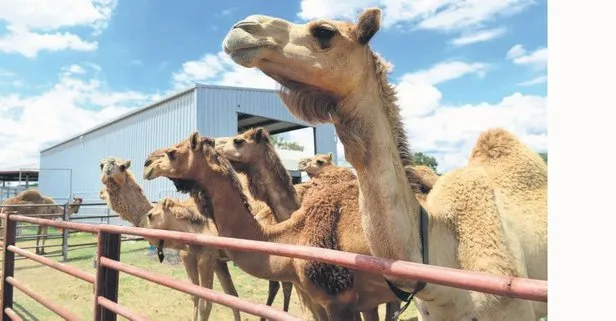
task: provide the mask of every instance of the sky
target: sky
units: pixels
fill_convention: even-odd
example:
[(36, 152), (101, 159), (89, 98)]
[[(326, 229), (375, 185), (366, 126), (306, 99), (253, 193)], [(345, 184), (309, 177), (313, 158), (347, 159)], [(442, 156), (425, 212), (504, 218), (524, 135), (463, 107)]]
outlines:
[[(394, 66), (388, 78), (397, 88), (400, 106), (412, 150), (423, 152), (437, 158), (440, 173), (464, 166), (480, 132), (489, 128), (502, 127), (512, 132), (538, 153), (547, 150), (547, 2), (537, 0), (389, 0), (375, 1), (303, 0), (299, 1), (229, 0), (222, 2), (195, 0), (184, 0), (180, 6), (174, 1), (150, 0), (0, 0), (0, 170), (38, 167), (40, 150), (165, 96), (198, 83), (277, 89), (276, 83), (256, 69), (248, 69), (233, 63), (222, 51), (222, 41), (229, 28), (237, 21), (251, 14), (264, 14), (302, 23), (317, 18), (329, 18), (355, 21), (362, 9), (377, 6), (384, 10), (381, 28), (371, 41), (371, 47)], [(285, 137), (310, 146), (311, 134), (296, 132)], [(343, 147), (338, 143), (339, 164), (345, 165)]]

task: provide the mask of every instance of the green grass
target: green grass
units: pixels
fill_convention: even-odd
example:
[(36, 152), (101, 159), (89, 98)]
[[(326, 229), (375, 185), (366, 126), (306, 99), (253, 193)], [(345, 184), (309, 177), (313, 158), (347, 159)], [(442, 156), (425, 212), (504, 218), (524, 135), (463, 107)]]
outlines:
[[(69, 309), (83, 319), (91, 319), (93, 308), (93, 286), (79, 279), (29, 260), (16, 260), (15, 277), (34, 291)], [(192, 304), (190, 295), (122, 273), (120, 273), (120, 283), (118, 303), (141, 315), (153, 320), (192, 320)], [(161, 265), (155, 255), (151, 255), (147, 241), (122, 241), (121, 262), (145, 269), (157, 274), (169, 276), (182, 281), (189, 282), (182, 264), (166, 260)], [(240, 297), (257, 303), (266, 304), (268, 281), (255, 278), (245, 273), (230, 262), (228, 266), (236, 288)], [(25, 320), (63, 320), (18, 290), (14, 291), (14, 308)], [(93, 259), (95, 247), (70, 249), (67, 264), (94, 274)], [(232, 313), (230, 308), (214, 303), (209, 320), (232, 320)], [(97, 238), (87, 233), (76, 233), (70, 235), (69, 244), (75, 244), (95, 242)], [(293, 290), (289, 311), (293, 315), (309, 320), (308, 314), (304, 313), (299, 305), (296, 293)], [(411, 320), (417, 313), (412, 303), (399, 320)], [(282, 309), (283, 297), (281, 288), (273, 304), (277, 309)], [(18, 247), (34, 246), (36, 241), (18, 241)], [(242, 320), (260, 320), (258, 317), (242, 312)], [(381, 305), (378, 310), (382, 321), (385, 315), (385, 305)], [(214, 278), (214, 290), (222, 292), (218, 279)], [(51, 248), (46, 251), (48, 255), (60, 252), (60, 248)], [(61, 243), (61, 239), (47, 240), (47, 245)], [(30, 234), (37, 229), (24, 230), (22, 235)], [(56, 233), (55, 229), (50, 227), (49, 233)], [(55, 261), (62, 257), (53, 257)], [(28, 251), (34, 252), (34, 248)]]

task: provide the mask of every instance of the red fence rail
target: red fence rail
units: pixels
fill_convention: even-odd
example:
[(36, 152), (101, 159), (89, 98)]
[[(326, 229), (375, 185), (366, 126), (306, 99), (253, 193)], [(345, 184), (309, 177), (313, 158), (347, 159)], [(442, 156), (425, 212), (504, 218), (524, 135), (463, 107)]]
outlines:
[[(119, 276), (119, 271), (226, 306), (236, 308), (244, 312), (272, 320), (299, 320), (298, 318), (275, 308), (163, 276), (120, 262), (119, 257), (121, 244), (119, 235), (126, 234), (150, 238), (180, 241), (185, 243), (224, 249), (259, 252), (275, 255), (320, 261), (363, 271), (425, 281), (431, 283), (511, 297), (543, 302), (547, 302), (547, 281), (503, 276), (387, 259), (321, 248), (231, 238), (179, 232), (101, 224), (97, 225), (57, 221), (12, 214), (0, 214), (4, 224), (4, 253), (2, 287), (2, 308), (4, 320), (19, 320), (12, 309), (13, 287), (27, 294), (61, 316), (70, 320), (78, 320), (68, 311), (61, 309), (45, 298), (38, 296), (19, 283), (14, 277), (14, 259), (17, 254), (81, 279), (95, 286), (94, 306), (95, 310), (95, 320), (115, 320), (118, 314), (132, 320), (148, 320), (117, 303)], [(31, 253), (15, 246), (15, 228), (18, 221), (98, 234), (97, 269), (96, 276), (80, 270)]]

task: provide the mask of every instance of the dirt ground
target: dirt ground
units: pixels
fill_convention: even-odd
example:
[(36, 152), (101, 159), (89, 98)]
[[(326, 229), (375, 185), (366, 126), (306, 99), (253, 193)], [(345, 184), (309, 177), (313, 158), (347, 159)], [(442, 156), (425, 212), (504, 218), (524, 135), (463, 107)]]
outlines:
[[(29, 260), (16, 260), (15, 278), (36, 292), (69, 309), (85, 320), (92, 318), (93, 304), (93, 286), (63, 273)], [(119, 303), (133, 311), (152, 320), (192, 320), (192, 301), (189, 295), (120, 272)], [(146, 241), (122, 241), (121, 261), (147, 270), (160, 275), (166, 275), (182, 281), (189, 282), (183, 267), (179, 260), (175, 251), (166, 251), (165, 260), (161, 265)], [(267, 297), (268, 281), (255, 278), (245, 273), (229, 262), (229, 269), (240, 297), (259, 303), (265, 304)], [(18, 290), (15, 290), (14, 301), (14, 309), (25, 320), (63, 320), (61, 318)], [(90, 273), (96, 273), (93, 264), (94, 247), (70, 249), (67, 263)], [(214, 303), (209, 320), (232, 320), (232, 313), (230, 308)], [(301, 310), (296, 293), (293, 291), (288, 313), (310, 321), (308, 314)], [(69, 244), (75, 244), (95, 242), (95, 237), (87, 233), (74, 233), (69, 239)], [(414, 320), (417, 313), (412, 303), (399, 320), (404, 321)], [(272, 306), (282, 309), (282, 290), (280, 290)], [(258, 317), (242, 312), (242, 320), (259, 320)], [(34, 241), (23, 241), (16, 245), (23, 247), (34, 245)], [(223, 292), (219, 282), (215, 277), (214, 290)], [(385, 305), (381, 305), (379, 312), (382, 321), (385, 316)], [(49, 254), (59, 254), (59, 247), (46, 250)], [(62, 243), (60, 239), (47, 240), (47, 245)], [(58, 261), (62, 257), (50, 257)], [(56, 231), (50, 227), (50, 234)], [(34, 252), (34, 248), (28, 251)]]

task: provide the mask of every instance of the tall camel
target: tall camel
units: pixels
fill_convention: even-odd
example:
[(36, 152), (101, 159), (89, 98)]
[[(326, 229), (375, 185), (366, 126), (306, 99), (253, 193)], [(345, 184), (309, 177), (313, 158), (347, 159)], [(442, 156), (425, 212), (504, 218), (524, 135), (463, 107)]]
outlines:
[[(43, 214), (58, 214), (53, 216), (48, 215), (38, 218), (49, 219), (56, 219), (62, 217), (64, 213), (64, 207), (56, 205), (52, 198), (42, 195), (38, 190), (30, 189), (21, 192), (15, 196), (7, 199), (3, 203), (4, 207), (0, 208), (0, 213), (16, 212), (21, 215), (31, 216), (35, 216)], [(45, 254), (45, 247), (49, 226), (42, 225), (38, 225), (36, 241), (36, 246), (35, 253), (41, 255)], [(81, 197), (74, 197), (72, 202), (68, 207), (67, 211), (69, 216), (78, 213), (80, 207), (83, 201)], [(49, 204), (49, 206), (24, 206), (27, 205), (38, 205), (40, 204)], [(22, 205), (20, 206), (5, 206), (7, 205)]]
[[(386, 79), (391, 66), (370, 48), (369, 42), (380, 28), (381, 9), (371, 7), (360, 14), (356, 23), (323, 19), (297, 24), (278, 18), (259, 15), (252, 15), (234, 24), (223, 41), (223, 49), (237, 64), (250, 68), (256, 67), (282, 85), (280, 96), (290, 112), (300, 119), (312, 123), (333, 123), (345, 149), (345, 157), (356, 170), (359, 181), (362, 225), (373, 256), (504, 275), (547, 280), (547, 167), (537, 154), (503, 129), (488, 130), (480, 135), (467, 166), (441, 176), (428, 196), (425, 211), (411, 191), (417, 175), (408, 165), (413, 165), (394, 87)], [(536, 320), (544, 314), (547, 304), (441, 286), (394, 276), (384, 275), (393, 286), (415, 296), (423, 320)]]
[[(361, 228), (357, 198), (359, 192), (357, 181), (345, 181), (333, 177), (317, 178), (305, 183), (314, 186), (304, 191), (301, 208), (293, 213), (290, 219), (274, 225), (260, 225), (252, 214), (250, 205), (235, 172), (227, 160), (216, 153), (214, 139), (202, 137), (196, 131), (186, 139), (172, 146), (151, 152), (144, 163), (144, 179), (151, 180), (160, 177), (167, 177), (173, 181), (179, 192), (210, 196), (206, 198), (197, 198), (195, 202), (204, 202), (203, 207), (211, 209), (205, 212), (211, 214), (221, 236), (270, 242), (305, 245), (346, 251), (353, 253), (369, 254), (367, 242)], [(360, 312), (370, 312), (381, 303), (392, 302), (397, 299), (387, 285), (383, 277), (377, 274), (351, 270), (346, 268), (321, 262), (250, 252), (225, 250), (235, 264), (247, 273), (259, 278), (293, 283), (295, 287), (309, 296), (311, 301), (323, 307), (318, 312), (318, 320), (358, 320)]]
[[(268, 130), (262, 127), (249, 129), (233, 137), (222, 137), (216, 138), (216, 149), (221, 156), (226, 158), (237, 173), (245, 175), (248, 189), (247, 194), (251, 195), (254, 199), (265, 203), (272, 210), (264, 213), (271, 212), (275, 222), (281, 222), (287, 220), (300, 206), (300, 200), (295, 189), (292, 184), (292, 178), (284, 167), (271, 141)], [(281, 282), (283, 290), (283, 311), (288, 312), (293, 283), (287, 282)], [(267, 305), (272, 305), (281, 283), (274, 281), (269, 281), (270, 290), (268, 294)]]
[[(101, 181), (104, 186), (98, 195), (107, 202), (108, 206), (122, 218), (137, 227), (150, 227), (150, 222), (147, 215), (153, 207), (136, 181), (130, 169), (131, 160), (123, 160), (116, 157), (107, 157), (100, 162), (101, 173)], [(225, 293), (238, 296), (226, 263), (229, 259), (223, 251), (203, 247), (180, 245), (171, 241), (165, 241), (163, 247), (178, 249), (187, 275), (193, 284), (211, 289), (214, 275), (216, 274)], [(193, 320), (208, 320), (213, 303), (194, 296), (193, 301), (194, 305)], [(193, 200), (189, 198), (181, 202), (174, 208), (176, 212), (189, 214), (198, 211)], [(184, 227), (178, 224), (163, 227), (168, 227), (178, 228), (182, 231), (193, 227), (190, 221), (183, 221)], [(205, 228), (204, 234), (216, 235), (216, 229), (207, 229), (214, 226), (210, 222), (206, 222), (201, 230)], [(241, 320), (240, 311), (233, 308), (234, 319), (237, 321)], [(160, 246), (159, 240), (146, 239), (151, 244)]]

